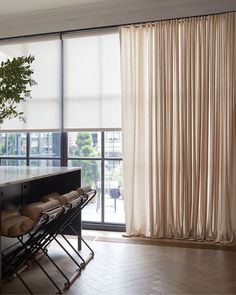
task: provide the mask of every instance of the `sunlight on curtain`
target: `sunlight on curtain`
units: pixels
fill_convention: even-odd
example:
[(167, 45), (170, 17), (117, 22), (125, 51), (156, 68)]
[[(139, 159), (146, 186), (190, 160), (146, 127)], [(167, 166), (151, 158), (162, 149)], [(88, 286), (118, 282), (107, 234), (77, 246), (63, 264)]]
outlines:
[(225, 13), (227, 14), (163, 21), (139, 25), (120, 27), (122, 79), (122, 113), (125, 201), (127, 234), (169, 238), (182, 238), (230, 242), (235, 239), (236, 227), (235, 213), (236, 209), (236, 155), (236, 100), (235, 96), (236, 44), (236, 13)]

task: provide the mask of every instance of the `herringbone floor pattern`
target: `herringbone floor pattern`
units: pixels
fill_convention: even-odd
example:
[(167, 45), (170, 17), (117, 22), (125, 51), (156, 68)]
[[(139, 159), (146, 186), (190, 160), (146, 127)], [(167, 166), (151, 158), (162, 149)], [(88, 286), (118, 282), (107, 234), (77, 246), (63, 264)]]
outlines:
[[(80, 277), (76, 280), (69, 290), (65, 290), (65, 294), (87, 295), (92, 294), (142, 295), (153, 294), (236, 294), (236, 252), (230, 251), (198, 249), (175, 247), (105, 242), (95, 241), (89, 242), (95, 252), (95, 257), (82, 272)], [(36, 294), (55, 294), (55, 289), (48, 280), (37, 267), (33, 268), (23, 273), (23, 276)], [(66, 273), (72, 273), (76, 266), (66, 257), (62, 251), (52, 246), (49, 252), (58, 264), (63, 266)], [(2, 294), (27, 294), (24, 288), (16, 278), (13, 282), (2, 284)], [(64, 282), (62, 278), (46, 260), (45, 262), (54, 278), (62, 288)]]

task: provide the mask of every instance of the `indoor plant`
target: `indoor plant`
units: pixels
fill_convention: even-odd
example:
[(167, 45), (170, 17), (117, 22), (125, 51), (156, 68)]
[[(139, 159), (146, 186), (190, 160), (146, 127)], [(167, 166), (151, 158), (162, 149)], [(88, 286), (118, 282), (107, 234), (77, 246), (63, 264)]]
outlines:
[(32, 79), (33, 69), (31, 69), (31, 65), (34, 60), (33, 56), (30, 55), (26, 57), (24, 56), (16, 57), (11, 60), (8, 59), (7, 61), (1, 62), (0, 69), (0, 126), (4, 121), (5, 119), (18, 118), (21, 120), (25, 121), (24, 115), (22, 111), (18, 111), (17, 108), (18, 104), (31, 98), (31, 86), (38, 84)]

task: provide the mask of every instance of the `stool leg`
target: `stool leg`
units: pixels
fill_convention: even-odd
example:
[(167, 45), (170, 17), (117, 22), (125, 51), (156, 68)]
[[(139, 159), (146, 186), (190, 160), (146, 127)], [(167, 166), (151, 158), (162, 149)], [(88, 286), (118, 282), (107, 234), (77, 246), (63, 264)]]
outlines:
[(65, 248), (58, 240), (59, 239), (55, 238), (56, 241), (67, 254), (74, 262), (79, 268), (81, 271), (81, 267), (79, 263), (78, 265), (78, 263), (70, 254)]
[(83, 258), (73, 246), (63, 234), (60, 235), (64, 238), (64, 239), (74, 251), (79, 257), (82, 261), (82, 264), (81, 262), (80, 266), (82, 269), (85, 267), (85, 260)]
[[(26, 289), (27, 289), (30, 294), (33, 294), (32, 290), (30, 288), (27, 283), (26, 283), (18, 272), (11, 263), (8, 264), (9, 266), (12, 270), (22, 283)], [(3, 261), (5, 257), (3, 253), (2, 252), (2, 255)]]
[[(87, 247), (91, 252), (90, 253), (86, 259), (82, 258), (82, 257), (78, 252), (78, 250), (77, 252), (71, 244), (71, 246), (72, 248), (81, 259), (82, 260), (84, 264), (83, 263), (82, 268), (86, 268), (85, 267), (94, 256), (94, 252), (91, 248), (85, 241), (78, 233), (71, 224), (66, 225), (69, 226), (71, 229), (77, 236)], [(65, 239), (66, 239), (62, 234), (61, 234), (64, 238)], [(70, 244), (68, 240), (67, 242)]]
[(56, 288), (57, 289), (59, 293), (57, 294), (62, 294), (62, 292), (58, 286), (54, 281), (49, 275), (39, 262), (38, 263), (37, 259), (35, 259), (34, 255), (31, 254), (29, 248), (26, 247), (23, 242), (19, 237), (18, 239), (24, 248), (25, 248), (26, 252), (28, 252), (33, 260), (40, 268), (43, 272), (48, 278)]
[(61, 274), (65, 279), (67, 282), (63, 285), (67, 288), (71, 287), (70, 286), (70, 280), (68, 278), (62, 271), (58, 266), (49, 255), (48, 255), (46, 250), (44, 249), (42, 249), (42, 250), (46, 256), (51, 262), (55, 267)]

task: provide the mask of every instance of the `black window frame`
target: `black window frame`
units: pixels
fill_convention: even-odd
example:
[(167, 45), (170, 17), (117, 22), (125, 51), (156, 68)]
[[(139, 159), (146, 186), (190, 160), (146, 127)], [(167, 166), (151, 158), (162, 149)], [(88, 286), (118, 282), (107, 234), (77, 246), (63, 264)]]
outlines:
[[(15, 157), (13, 156), (0, 156), (0, 166), (3, 159), (9, 160), (13, 159), (18, 160), (26, 160), (26, 166), (30, 166), (30, 160), (60, 160), (60, 166), (67, 166), (69, 157), (68, 156), (68, 132), (64, 128), (64, 46), (63, 37), (66, 33), (79, 32), (84, 30), (74, 30), (72, 31), (68, 31), (51, 33), (47, 34), (40, 34), (41, 36), (54, 35), (59, 35), (60, 43), (60, 95), (60, 130), (56, 131), (43, 130), (39, 131), (31, 131), (34, 132), (55, 132), (60, 133), (60, 157), (34, 157), (30, 156), (30, 132), (25, 131), (13, 132), (12, 133), (18, 133), (22, 132), (26, 133), (26, 156)], [(104, 170), (104, 164), (106, 160), (112, 160), (113, 158), (107, 157), (105, 157), (104, 149), (105, 149), (104, 142), (105, 144), (104, 132), (108, 131), (114, 131), (116, 130), (107, 128), (106, 130), (97, 129), (95, 130), (90, 129), (88, 130), (80, 130), (84, 131), (94, 132), (93, 131), (101, 132), (102, 140), (102, 156), (101, 160), (102, 162), (101, 174), (102, 180), (102, 201), (101, 203), (103, 208), (102, 219), (103, 223), (93, 222), (82, 222), (82, 227), (86, 229), (103, 230), (121, 231), (125, 231), (125, 224), (111, 223), (104, 223), (104, 177), (105, 179)], [(118, 26), (112, 26), (110, 27), (104, 28), (100, 28), (101, 34), (102, 34), (104, 30), (106, 31), (114, 32), (114, 30), (118, 32)], [(23, 36), (8, 38), (6, 39), (17, 39), (31, 37), (37, 37), (40, 35), (37, 34), (29, 36)], [(115, 160), (124, 160), (121, 158), (114, 158)], [(117, 131), (121, 131), (121, 129), (116, 129)], [(1, 133), (10, 133), (12, 132), (4, 132)], [(93, 31), (93, 28), (88, 31)], [(96, 27), (96, 34), (98, 30)], [(92, 159), (95, 160), (95, 158)]]
[[(30, 154), (30, 140), (31, 132), (23, 132), (26, 133), (26, 156), (0, 156), (0, 167), (3, 160), (26, 160), (26, 166), (30, 166), (30, 160), (56, 160), (60, 161), (60, 166), (68, 166), (68, 160), (96, 160), (101, 161), (101, 222), (89, 221), (82, 221), (82, 229), (103, 230), (120, 231), (125, 232), (125, 224), (121, 223), (117, 223), (105, 222), (105, 161), (123, 161), (123, 157), (105, 157), (105, 132), (115, 131), (107, 129), (106, 131), (102, 130), (88, 130), (84, 130), (82, 131), (95, 132), (101, 132), (101, 156), (99, 157), (88, 158), (84, 157), (69, 157), (68, 152), (68, 132), (56, 132), (59, 133), (61, 143), (60, 148), (60, 156), (58, 157), (51, 156), (47, 157), (42, 156), (38, 157), (32, 156)], [(120, 132), (122, 130), (115, 130)], [(10, 132), (7, 133), (10, 134)]]

